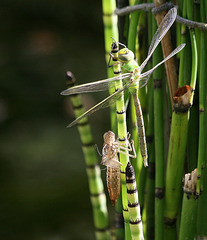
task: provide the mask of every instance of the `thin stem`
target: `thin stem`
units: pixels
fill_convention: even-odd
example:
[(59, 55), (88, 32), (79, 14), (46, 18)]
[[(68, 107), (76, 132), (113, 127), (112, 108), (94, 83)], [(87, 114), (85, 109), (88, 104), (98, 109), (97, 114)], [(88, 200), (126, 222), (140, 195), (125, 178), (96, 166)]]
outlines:
[[(207, 129), (206, 125), (207, 119), (207, 87), (206, 82), (203, 78), (206, 71), (207, 57), (206, 59), (207, 50), (206, 45), (205, 43), (203, 48), (203, 39), (204, 37), (206, 43), (207, 37), (206, 32), (203, 37), (203, 33), (200, 39), (202, 46), (200, 46), (200, 59), (202, 59), (200, 63), (199, 78), (199, 84), (202, 84), (199, 87), (199, 91), (201, 90), (201, 94), (199, 104), (201, 108), (203, 107), (202, 114), (201, 112), (199, 118), (200, 123), (199, 128), (199, 139), (200, 137), (199, 144), (199, 151), (200, 153), (198, 157), (199, 157), (200, 164), (204, 164), (204, 166), (207, 166), (207, 158), (205, 157), (204, 158), (204, 163), (202, 160), (203, 156), (201, 151), (205, 151), (205, 155), (206, 157), (207, 152), (206, 146), (207, 138), (206, 140), (207, 133)], [(207, 230), (206, 226), (207, 218), (207, 206), (206, 202), (207, 196), (207, 190), (203, 191), (201, 195), (198, 200), (197, 229), (197, 239), (199, 240), (203, 239), (207, 239)], [(207, 15), (207, 3), (204, 1), (202, 1), (200, 7), (201, 16), (201, 20), (206, 19)], [(207, 173), (206, 168), (202, 169), (202, 176), (201, 174), (202, 182), (202, 189), (207, 189)], [(203, 124), (202, 115), (204, 115), (204, 126)], [(205, 101), (203, 106), (201, 104), (203, 101), (203, 97)], [(202, 137), (201, 129), (202, 129), (204, 136)], [(203, 84), (203, 89), (200, 89), (200, 88)], [(204, 145), (203, 149), (201, 149), (203, 143)]]
[[(153, 81), (148, 82), (148, 107), (149, 121), (146, 132), (146, 136), (148, 149), (149, 157), (149, 165), (147, 171), (147, 176), (146, 187), (143, 191), (147, 192), (146, 193), (146, 200), (145, 204), (146, 208), (146, 239), (151, 240), (155, 239), (154, 238), (155, 226), (155, 200), (154, 202), (155, 196), (155, 159), (154, 138), (154, 107), (153, 90), (154, 92), (153, 85)], [(139, 187), (141, 189), (143, 188), (142, 183), (141, 183)], [(139, 191), (139, 196), (140, 194), (140, 189)]]
[[(94, 147), (90, 126), (86, 117), (83, 120), (85, 124), (78, 125), (78, 128), (82, 144), (82, 149), (84, 154), (87, 173), (88, 177), (91, 202), (93, 208), (93, 212), (96, 240), (106, 239), (110, 239), (109, 229), (108, 231), (109, 224), (107, 208), (106, 203), (106, 198), (101, 177), (101, 172), (98, 164), (98, 160), (96, 151)], [(72, 104), (74, 107), (74, 112), (76, 117), (78, 117), (84, 113), (85, 111), (82, 104), (82, 100), (80, 95), (77, 94), (70, 97)], [(68, 87), (72, 87), (74, 85), (75, 81), (74, 75), (70, 72), (67, 72), (67, 83)]]
[[(163, 125), (164, 127), (163, 116), (163, 108), (162, 89), (163, 79), (162, 68), (160, 67), (153, 73), (154, 85), (154, 129), (155, 151), (155, 206), (155, 240), (162, 240), (164, 237), (164, 208), (164, 130)], [(153, 65), (155, 65), (162, 60), (162, 51), (159, 45), (158, 48), (153, 55)]]
[[(109, 54), (111, 50), (111, 44), (112, 40), (111, 37), (112, 37), (118, 40), (118, 33), (117, 20), (118, 22), (117, 16), (113, 14), (114, 11), (116, 7), (116, 1), (114, 0), (102, 0), (103, 16), (104, 29), (105, 45), (105, 57), (107, 66), (108, 66), (109, 56)], [(120, 239), (124, 239), (124, 230), (123, 226), (119, 226), (120, 219), (123, 219), (121, 197), (119, 197), (117, 201), (116, 208), (116, 213), (115, 217), (116, 225), (116, 235), (120, 237)], [(111, 130), (117, 134), (117, 126), (116, 121), (117, 123), (116, 112), (116, 108), (115, 104), (114, 104), (110, 106), (110, 114), (111, 126)], [(107, 74), (108, 78), (112, 77), (114, 76), (113, 69), (111, 68), (107, 68)], [(115, 89), (111, 88), (109, 90), (109, 94), (111, 95)]]
[[(206, 78), (205, 74), (206, 68), (205, 69), (206, 63), (206, 57), (205, 52), (206, 46), (205, 37), (205, 33), (201, 31), (200, 36), (200, 52), (199, 57), (200, 55), (199, 68), (199, 137), (198, 158), (198, 167), (197, 165), (198, 174), (201, 178), (198, 179), (198, 186), (196, 191), (198, 195), (203, 189), (202, 183), (201, 181), (203, 180), (202, 175), (201, 177), (202, 171), (202, 166), (204, 166), (205, 158), (205, 150), (206, 144), (205, 142), (206, 138), (204, 128), (205, 130), (205, 117), (204, 113), (205, 109), (205, 91), (206, 83), (205, 85)], [(204, 3), (201, 3), (201, 16), (203, 20), (204, 18)]]
[[(121, 182), (122, 196), (123, 214), (125, 225), (125, 239), (127, 240), (131, 238), (130, 230), (129, 225), (129, 220), (128, 205), (126, 187), (126, 178), (125, 171), (127, 164), (129, 161), (129, 156), (120, 153), (120, 162), (122, 163), (121, 170)], [(117, 121), (118, 125), (118, 138), (120, 142), (126, 146), (127, 136), (126, 114), (125, 107), (124, 99), (124, 95), (123, 94), (116, 102)], [(119, 48), (116, 42), (115, 41), (112, 45), (113, 56), (113, 60), (117, 60), (114, 62), (117, 63), (118, 56), (118, 52)], [(114, 64), (113, 71), (114, 69), (114, 74), (118, 75), (117, 76), (121, 74), (121, 68), (120, 64)], [(115, 86), (116, 89), (121, 89), (123, 86), (121, 79), (120, 81), (116, 81)]]
[[(129, 27), (128, 44), (128, 48), (135, 53), (136, 51), (136, 47), (135, 49), (136, 43), (137, 33), (137, 29), (139, 16), (139, 12), (133, 12), (131, 15), (131, 17)], [(140, 0), (135, 0), (135, 4), (137, 4), (139, 1)]]
[(192, 196), (189, 200), (189, 198), (186, 193), (184, 193), (183, 198), (182, 205), (181, 222), (179, 232), (179, 240), (186, 240), (186, 239), (190, 240), (194, 240), (195, 235), (196, 223), (196, 212), (197, 202)]
[[(102, 0), (103, 16), (104, 29), (105, 49), (105, 53), (106, 65), (108, 65), (109, 58), (109, 54), (111, 50), (111, 45), (112, 41), (111, 37), (112, 37), (118, 40), (118, 35), (117, 20), (117, 16), (113, 14), (114, 11), (116, 7), (116, 1), (114, 0)], [(116, 133), (116, 109), (115, 104), (114, 104), (110, 106), (111, 130)], [(112, 68), (107, 68), (107, 74), (108, 78), (110, 78), (114, 76)], [(114, 91), (112, 87), (110, 90), (109, 88), (109, 94), (111, 95), (113, 92)]]
[(126, 181), (127, 191), (128, 207), (130, 224), (131, 234), (131, 239), (134, 240), (144, 240), (142, 223), (140, 207), (138, 200), (138, 195), (135, 177), (135, 173), (133, 168), (129, 161), (126, 168)]

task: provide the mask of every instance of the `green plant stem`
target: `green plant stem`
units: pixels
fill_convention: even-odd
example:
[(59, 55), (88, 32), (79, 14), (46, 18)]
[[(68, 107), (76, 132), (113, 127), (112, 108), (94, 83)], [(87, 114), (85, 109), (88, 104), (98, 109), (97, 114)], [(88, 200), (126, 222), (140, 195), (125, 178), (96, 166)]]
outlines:
[[(127, 240), (131, 238), (131, 235), (129, 225), (129, 220), (128, 205), (126, 187), (126, 176), (125, 171), (127, 164), (129, 161), (129, 157), (126, 155), (120, 153), (120, 162), (122, 163), (121, 170), (121, 188), (122, 196), (123, 214), (125, 225), (125, 239)], [(116, 102), (117, 121), (118, 127), (118, 138), (121, 143), (125, 143), (125, 147), (127, 147), (126, 145), (127, 135), (126, 114), (124, 100), (124, 94), (122, 94), (122, 95)], [(114, 42), (112, 46), (113, 46), (113, 54), (114, 58), (112, 59), (118, 59), (118, 51), (119, 49), (117, 43)], [(115, 65), (114, 63), (113, 71), (114, 69), (114, 74), (118, 75), (121, 74), (121, 68), (120, 64)], [(116, 81), (115, 86), (116, 89), (121, 89), (123, 86), (121, 79), (120, 81)]]
[[(188, 131), (188, 147), (187, 151), (188, 155), (187, 162), (188, 160), (188, 172), (190, 172), (194, 169), (195, 169), (197, 165), (198, 143), (198, 112), (197, 101), (194, 101), (191, 111), (189, 122), (189, 127), (190, 131)], [(178, 86), (181, 87), (185, 85), (190, 85), (191, 72), (188, 70), (191, 69), (192, 64), (190, 35), (188, 30), (185, 25), (181, 25), (181, 41), (182, 43), (186, 43), (186, 47), (180, 52), (180, 58), (179, 75), (179, 79)], [(179, 1), (183, 3), (182, 16), (186, 18), (187, 17), (186, 6), (187, 2), (185, 1)], [(180, 2), (179, 5), (180, 7)]]
[[(184, 168), (185, 153), (186, 147), (187, 137), (187, 133), (189, 117), (189, 110), (188, 112), (180, 113), (173, 112), (169, 148), (167, 165), (166, 178), (165, 206), (164, 217), (165, 215), (165, 239), (171, 240), (171, 239), (175, 240), (177, 238), (176, 229), (176, 220), (178, 212), (181, 196), (182, 177)], [(197, 56), (197, 48), (195, 36), (194, 32), (191, 29), (191, 35), (192, 57), (192, 64), (191, 79), (190, 86), (195, 89), (197, 70), (198, 59)], [(191, 104), (193, 100), (193, 94), (191, 94)]]
[[(139, 11), (138, 11), (131, 13), (131, 17), (129, 27), (128, 44), (127, 42), (128, 47), (131, 51), (136, 52), (136, 45), (137, 31), (139, 15), (140, 14)], [(137, 0), (135, 0), (134, 6), (135, 5), (142, 2), (143, 1)]]
[[(206, 125), (205, 121), (205, 117), (204, 113), (205, 109), (205, 91), (206, 83), (205, 85), (206, 77), (206, 72), (205, 74), (206, 68), (206, 50), (205, 32), (200, 32), (200, 52), (199, 57), (200, 55), (199, 68), (199, 136), (198, 157), (198, 161), (197, 170), (199, 178), (197, 183), (197, 187), (196, 191), (197, 195), (199, 195), (203, 189), (202, 182), (202, 166), (204, 166), (205, 158), (205, 152), (206, 144), (205, 139), (206, 141), (205, 130), (205, 125)], [(204, 19), (204, 2), (201, 2), (201, 17), (203, 21)]]
[[(114, 0), (102, 0), (103, 17), (104, 29), (105, 49), (105, 54), (106, 64), (108, 67), (109, 58), (109, 54), (111, 50), (111, 45), (112, 41), (111, 37), (112, 37), (118, 41), (118, 33), (117, 20), (117, 16), (113, 14), (113, 13), (116, 8), (116, 1)], [(117, 133), (116, 124), (116, 108), (115, 104), (114, 104), (110, 106), (111, 130), (115, 133)], [(107, 67), (107, 74), (108, 78), (110, 78), (114, 76), (113, 71), (113, 69)], [(109, 89), (109, 93), (110, 95), (113, 93), (114, 89), (112, 88)]]
[(165, 206), (164, 214), (165, 220), (165, 239), (172, 240), (176, 240), (176, 219), (180, 202), (182, 186), (182, 176), (184, 168), (185, 151), (187, 139), (188, 120), (189, 116), (188, 112), (182, 114), (173, 112), (172, 119), (170, 140), (167, 165), (166, 176)]
[[(154, 129), (155, 151), (155, 240), (162, 240), (164, 237), (164, 224), (163, 226), (164, 218), (164, 139), (163, 124), (164, 126), (163, 119), (163, 114), (162, 83), (163, 78), (162, 73), (162, 68), (160, 67), (153, 73), (154, 87)], [(155, 65), (162, 60), (162, 51), (159, 45), (153, 56), (153, 65)], [(154, 28), (154, 32), (156, 29), (156, 25), (154, 20)]]
[(185, 192), (183, 196), (182, 206), (182, 210), (180, 227), (179, 232), (179, 240), (194, 240), (196, 227), (196, 217), (197, 201), (192, 197), (189, 198)]
[[(207, 34), (203, 32), (200, 32), (200, 49), (199, 84), (199, 122), (199, 144), (198, 165), (198, 169), (201, 174), (202, 185), (196, 190), (198, 194), (200, 190), (204, 190), (198, 200), (197, 224), (197, 239), (207, 239), (207, 230), (205, 224), (207, 220), (207, 207), (206, 203), (207, 195), (207, 173), (206, 168), (202, 168), (202, 166), (207, 166), (207, 161), (206, 156), (207, 152), (206, 147), (207, 141), (206, 137), (207, 133), (207, 129), (206, 125), (207, 117), (206, 111), (207, 107), (207, 100), (206, 79), (205, 75), (206, 69), (207, 58), (206, 56), (207, 50), (206, 46)], [(201, 20), (205, 19), (207, 15), (207, 5), (203, 0), (200, 4), (200, 8)], [(200, 183), (200, 178), (199, 181)]]
[[(106, 197), (104, 191), (103, 183), (101, 177), (101, 172), (98, 163), (97, 155), (96, 151), (94, 147), (93, 138), (91, 132), (90, 126), (87, 118), (83, 118), (78, 125), (78, 129), (80, 136), (82, 144), (82, 148), (84, 155), (86, 167), (87, 174), (89, 183), (90, 198), (92, 204), (96, 238), (97, 240), (110, 239), (109, 229), (109, 224), (107, 208), (106, 203)], [(73, 107), (76, 118), (83, 114), (85, 111), (83, 107), (82, 100), (80, 95), (77, 94), (70, 97)], [(73, 75), (72, 76), (69, 71), (67, 74), (67, 83), (68, 87), (72, 87), (74, 85), (75, 79)]]
[(131, 237), (132, 240), (144, 240), (142, 222), (141, 217), (140, 206), (138, 200), (138, 194), (136, 184), (135, 173), (133, 168), (129, 161), (126, 168), (126, 180), (128, 205), (129, 217), (130, 221)]
[[(154, 138), (154, 111), (153, 96), (154, 98), (153, 91), (154, 91), (153, 84), (153, 80), (148, 83), (149, 90), (148, 88), (148, 104), (149, 122), (146, 133), (148, 146), (149, 158), (149, 165), (147, 170), (146, 193), (146, 205), (145, 203), (146, 209), (146, 239), (149, 240), (154, 240), (155, 224), (155, 200), (154, 202), (155, 196), (155, 159)], [(141, 192), (142, 184), (141, 182), (139, 188), (139, 193)], [(146, 189), (143, 186), (144, 190)]]
[[(103, 16), (104, 29), (105, 45), (105, 54), (106, 64), (108, 65), (109, 58), (109, 54), (111, 50), (111, 44), (112, 40), (111, 37), (112, 37), (117, 40), (118, 40), (118, 33), (117, 20), (117, 16), (113, 14), (114, 11), (116, 7), (116, 1), (114, 0), (102, 0)], [(116, 213), (115, 217), (116, 225), (116, 234), (120, 239), (124, 239), (124, 231), (123, 227), (118, 224), (120, 222), (120, 218), (123, 219), (121, 197), (117, 199), (116, 209)], [(112, 130), (117, 136), (117, 126), (116, 121), (117, 123), (116, 112), (116, 105), (114, 104), (110, 106), (111, 131)], [(114, 75), (113, 69), (107, 67), (107, 74), (108, 78), (113, 77)], [(111, 95), (115, 89), (111, 88), (109, 90), (109, 94)]]
[[(154, 106), (153, 101), (154, 103), (153, 95), (154, 97), (154, 92), (153, 81), (149, 79), (149, 82), (147, 86), (147, 97), (148, 101), (147, 104), (148, 120), (149, 118), (148, 123), (146, 131), (146, 136), (149, 155), (149, 165), (147, 171), (146, 189), (145, 187), (146, 195), (146, 205), (145, 203), (146, 209), (146, 239), (150, 240), (154, 240), (155, 224), (155, 200), (154, 202), (155, 196), (155, 158), (154, 137)], [(148, 13), (148, 45), (150, 45), (152, 38), (153, 33), (152, 30), (152, 14)], [(148, 65), (148, 69), (150, 69), (152, 64), (149, 61)], [(139, 187), (140, 188), (142, 188), (141, 183)], [(147, 1), (151, 3), (151, 1), (149, 0)]]
[(147, 176), (148, 176), (146, 184), (146, 205), (145, 203), (146, 209), (146, 239), (149, 240), (154, 240), (155, 238), (155, 195), (155, 165), (154, 158), (155, 160), (154, 147), (154, 143), (151, 143), (151, 147), (149, 148), (150, 152), (149, 159), (148, 173)]

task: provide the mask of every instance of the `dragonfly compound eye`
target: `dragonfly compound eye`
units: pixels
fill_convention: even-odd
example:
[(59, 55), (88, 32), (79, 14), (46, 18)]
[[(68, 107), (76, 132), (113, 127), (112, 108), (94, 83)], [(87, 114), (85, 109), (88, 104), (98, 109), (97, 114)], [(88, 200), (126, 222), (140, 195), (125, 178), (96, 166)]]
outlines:
[(118, 54), (118, 58), (120, 62), (127, 62), (134, 59), (134, 53), (130, 50), (128, 48), (124, 48), (120, 50)]

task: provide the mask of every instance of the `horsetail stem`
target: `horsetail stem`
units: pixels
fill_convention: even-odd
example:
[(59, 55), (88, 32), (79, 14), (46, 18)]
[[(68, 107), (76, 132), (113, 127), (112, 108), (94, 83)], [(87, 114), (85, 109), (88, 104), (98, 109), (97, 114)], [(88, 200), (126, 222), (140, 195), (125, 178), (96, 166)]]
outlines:
[[(116, 15), (114, 14), (113, 13), (116, 8), (116, 1), (114, 0), (102, 0), (103, 17), (104, 29), (105, 57), (106, 63), (108, 66), (109, 58), (109, 54), (111, 50), (111, 37), (113, 37), (116, 39), (118, 39), (118, 31), (117, 22), (118, 20)], [(116, 127), (116, 108), (114, 104), (110, 106), (110, 112), (111, 126), (111, 130), (116, 133), (117, 132)], [(107, 67), (107, 74), (108, 78), (110, 78), (114, 76), (113, 71), (113, 69)], [(110, 96), (112, 94), (114, 90), (113, 88), (109, 88), (109, 92)]]
[(131, 239), (134, 240), (144, 240), (142, 224), (140, 207), (139, 205), (137, 188), (136, 185), (135, 173), (133, 168), (130, 162), (128, 162), (126, 169), (126, 178), (127, 194), (128, 204), (129, 218), (131, 233)]
[[(101, 177), (100, 169), (98, 165), (98, 161), (96, 151), (94, 147), (93, 138), (91, 132), (90, 126), (88, 122), (87, 118), (84, 118), (80, 124), (78, 125), (78, 129), (80, 136), (82, 144), (82, 148), (84, 155), (85, 159), (87, 176), (88, 176), (90, 196), (93, 212), (96, 239), (99, 240), (106, 239), (110, 239), (109, 228), (109, 224), (107, 208), (106, 203), (106, 198)], [(85, 111), (83, 107), (82, 100), (80, 95), (77, 94), (70, 97), (73, 106), (74, 112), (76, 117), (79, 117)], [(67, 72), (67, 78), (66, 82), (68, 87), (72, 87), (75, 83), (75, 77), (71, 72)]]
[[(170, 141), (168, 153), (168, 157), (166, 177), (165, 207), (165, 214), (164, 212), (165, 220), (165, 237), (169, 239), (176, 239), (176, 223), (180, 201), (181, 195), (182, 177), (184, 168), (185, 154), (186, 149), (188, 128), (189, 116), (189, 107), (191, 106), (193, 98), (192, 90), (191, 90), (186, 107), (184, 111), (178, 109), (173, 112), (171, 128)], [(197, 50), (195, 36), (192, 31), (191, 33), (192, 61), (192, 67), (190, 87), (188, 88), (194, 89), (195, 87), (197, 71)], [(182, 102), (178, 103), (181, 107)], [(181, 87), (177, 92), (181, 90)]]
[[(160, 240), (164, 239), (164, 210), (164, 133), (163, 124), (164, 126), (163, 117), (163, 101), (162, 92), (163, 80), (162, 67), (156, 70), (153, 74), (154, 90), (154, 131), (155, 153), (155, 240)], [(162, 60), (162, 54), (161, 49), (158, 45), (157, 51), (153, 55), (153, 66)], [(154, 33), (156, 29), (156, 24), (154, 20), (152, 24), (153, 28)]]
[[(123, 214), (125, 225), (125, 239), (130, 239), (129, 219), (128, 210), (127, 200), (126, 185), (125, 169), (128, 162), (129, 162), (129, 158), (127, 155), (121, 154), (120, 155), (120, 162), (122, 163), (121, 170), (121, 190), (122, 196)], [(119, 141), (126, 144), (127, 136), (126, 114), (124, 99), (124, 95), (122, 95), (116, 102), (117, 121), (118, 127), (118, 137)], [(118, 54), (119, 48), (117, 43), (115, 42), (114, 41), (111, 47), (111, 51), (113, 55), (112, 61), (115, 63), (113, 67), (114, 75), (117, 76), (121, 74), (121, 69), (120, 64), (116, 64), (118, 60)], [(121, 80), (115, 83), (115, 87), (117, 90), (122, 88), (123, 84)]]

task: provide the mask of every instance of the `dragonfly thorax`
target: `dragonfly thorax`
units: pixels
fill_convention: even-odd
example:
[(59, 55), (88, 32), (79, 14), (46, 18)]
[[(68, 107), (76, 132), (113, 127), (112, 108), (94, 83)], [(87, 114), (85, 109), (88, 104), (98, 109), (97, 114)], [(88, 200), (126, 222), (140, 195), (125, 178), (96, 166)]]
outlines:
[(119, 49), (118, 56), (118, 60), (123, 63), (125, 63), (134, 59), (134, 53), (130, 50), (128, 48), (124, 48), (120, 50)]

